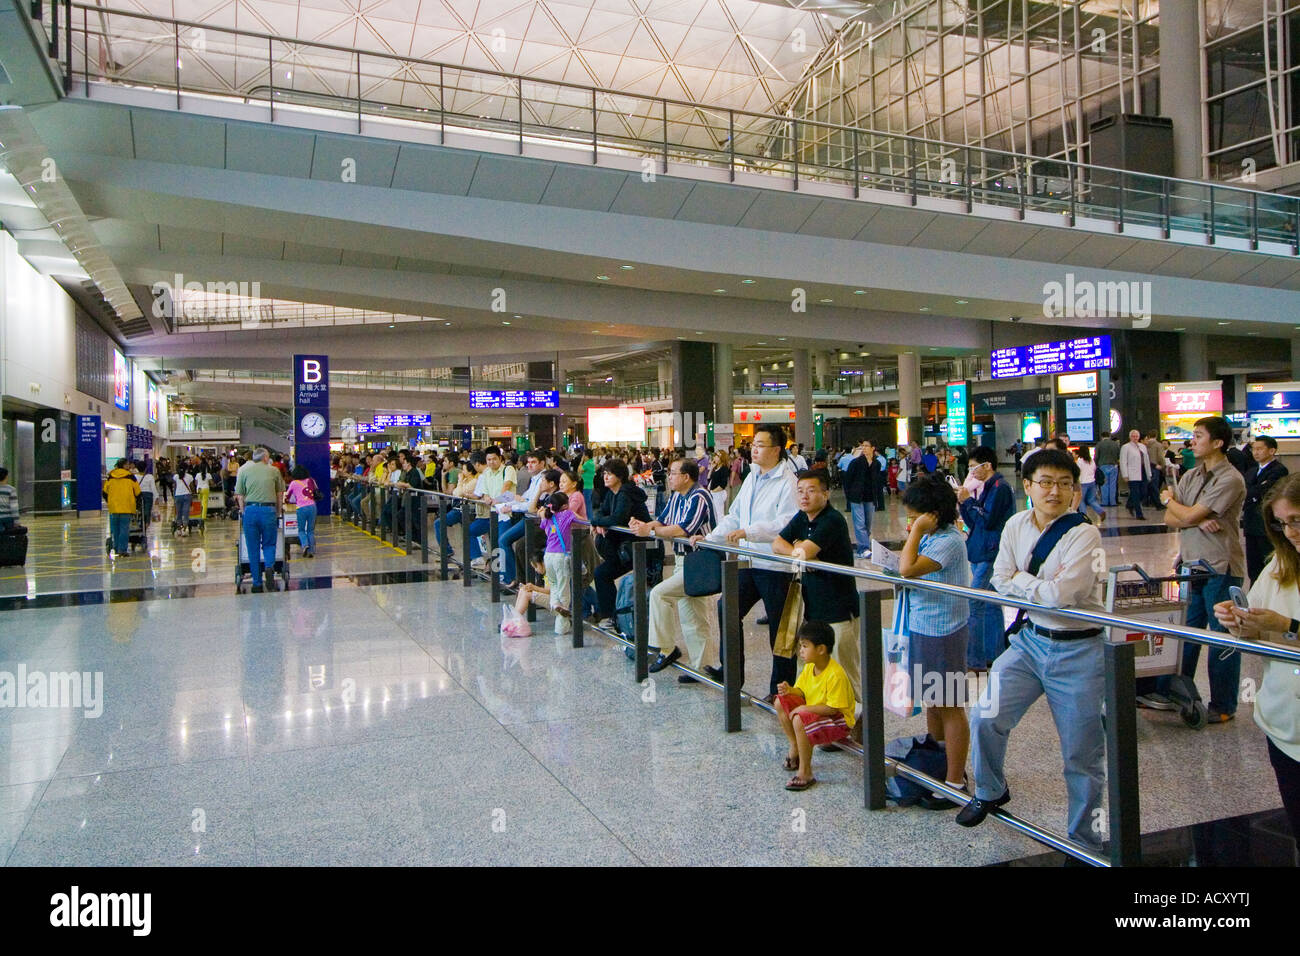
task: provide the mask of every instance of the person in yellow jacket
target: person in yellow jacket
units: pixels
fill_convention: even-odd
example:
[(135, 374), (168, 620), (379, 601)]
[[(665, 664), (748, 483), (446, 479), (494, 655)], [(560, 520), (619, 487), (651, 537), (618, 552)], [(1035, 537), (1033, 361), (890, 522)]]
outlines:
[(131, 472), (126, 468), (127, 463), (126, 459), (119, 459), (105, 481), (103, 487), (103, 495), (108, 505), (110, 534), (112, 539), (112, 546), (115, 556), (126, 556), (129, 552), (129, 531), (130, 519), (137, 511), (137, 499), (141, 492), (138, 484)]

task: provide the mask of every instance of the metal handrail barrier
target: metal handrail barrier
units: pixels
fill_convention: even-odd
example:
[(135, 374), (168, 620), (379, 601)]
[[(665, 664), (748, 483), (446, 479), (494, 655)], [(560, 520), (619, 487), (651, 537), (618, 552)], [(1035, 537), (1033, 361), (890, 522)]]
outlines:
[[(738, 572), (739, 558), (764, 560), (789, 565), (792, 569), (840, 574), (875, 583), (946, 594), (1053, 615), (1103, 627), (1115, 627), (1168, 636), (1300, 665), (1300, 651), (1241, 639), (1223, 633), (1079, 609), (1051, 608), (990, 591), (903, 577), (889, 573), (779, 555), (759, 549), (701, 540), (696, 546), (721, 552), (733, 559), (724, 561), (722, 628), (724, 680), (722, 685), (678, 663), (673, 666), (715, 687), (721, 686), (726, 696), (724, 718), (727, 731), (739, 730), (740, 674), (730, 672), (725, 651), (729, 639), (739, 639), (739, 624), (725, 608), (729, 595), (734, 598), (735, 575), (728, 575), (728, 566)], [(1038, 842), (1096, 866), (1140, 864), (1140, 807), (1138, 792), (1134, 671), (1135, 645), (1106, 642), (1105, 722), (1107, 739), (1108, 820), (1111, 837), (1108, 858), (997, 807), (989, 815)], [(884, 779), (890, 771), (962, 805), (973, 797), (893, 759), (884, 758), (883, 693), (881, 618), (882, 588), (860, 593), (859, 636), (862, 667), (864, 742), (864, 798), (868, 809), (884, 808)], [(635, 535), (631, 528), (618, 527), (611, 529)], [(644, 581), (637, 582), (638, 591), (644, 590)], [(638, 663), (638, 681), (644, 679)]]
[[(318, 93), (263, 85), (274, 123), (274, 107), (296, 96), (334, 97), (338, 110), (356, 116), (359, 133), (363, 114), (438, 125), (444, 144), (447, 120), (517, 140), (522, 153), (525, 135), (588, 149), (591, 164), (598, 164), (600, 150), (662, 159), (666, 173), (669, 159), (724, 170), (793, 179), (796, 191), (802, 179), (845, 185), (851, 177), (855, 196), (863, 184), (905, 195), (913, 205), (919, 193), (960, 203), (1012, 207), (1022, 220), (1027, 212), (1058, 212), (1067, 228), (1085, 217), (1107, 221), (1121, 234), (1129, 223), (1150, 226), (1166, 237), (1173, 228), (1203, 236), (1213, 245), (1220, 235), (1242, 240), (1243, 248), (1258, 251), (1261, 238), (1286, 248), (1278, 255), (1300, 255), (1300, 199), (1223, 184), (1141, 174), (1069, 160), (995, 150), (776, 114), (742, 110), (476, 68), (80, 3), (81, 18), (68, 17), (65, 74), (70, 82), (79, 64), (85, 95), (89, 96), (92, 67), (88, 49), (92, 38), (129, 44), (158, 41), (91, 26), (117, 17), (169, 27), (177, 65), (165, 75), (123, 76), (95, 68), (97, 81), (176, 91), (178, 109), (183, 89), (207, 97), (261, 99), (254, 91), (182, 82), (200, 72), (179, 70), (181, 31), (199, 31), (212, 55), (235, 61), (252, 61), (274, 77), (276, 42), (292, 49), (296, 63), (310, 50), (322, 54), (316, 71), (334, 72), (357, 93)], [(379, 102), (362, 96), (362, 58), (401, 65), (412, 78), (402, 84), (423, 93), (431, 106)], [(571, 111), (579, 103), (589, 104), (590, 130), (564, 127), (542, 117), (557, 110)], [(817, 143), (850, 142), (853, 155), (837, 147), (838, 162), (818, 162), (814, 157)], [(477, 96), (477, 105), (448, 112), (448, 92)], [(485, 98), (499, 93), (501, 111), (516, 103), (516, 113), (483, 116)], [(633, 128), (633, 116), (656, 128), (662, 115), (662, 134), (648, 139)], [(231, 49), (217, 49), (216, 35), (235, 37)], [(75, 33), (82, 44), (81, 63), (77, 64), (72, 42)], [(148, 70), (151, 58), (139, 57), (132, 64)], [(265, 50), (265, 55), (245, 55), (245, 49)], [(382, 76), (366, 74), (376, 89)], [(771, 132), (790, 126), (794, 136)], [(738, 152), (737, 141), (754, 141)], [(681, 113), (669, 121), (669, 106)]]

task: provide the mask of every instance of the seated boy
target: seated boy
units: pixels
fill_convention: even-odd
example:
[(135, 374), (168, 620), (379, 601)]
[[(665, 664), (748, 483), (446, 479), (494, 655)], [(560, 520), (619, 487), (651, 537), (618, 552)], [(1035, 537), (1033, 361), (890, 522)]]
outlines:
[(812, 775), (811, 762), (813, 745), (833, 743), (848, 736), (855, 721), (855, 700), (848, 677), (841, 665), (830, 656), (835, 644), (834, 630), (829, 624), (808, 621), (802, 624), (798, 632), (798, 657), (804, 664), (794, 687), (783, 681), (777, 687), (776, 712), (791, 746), (784, 763), (785, 769), (797, 771), (785, 786), (787, 790), (802, 791), (818, 782)]

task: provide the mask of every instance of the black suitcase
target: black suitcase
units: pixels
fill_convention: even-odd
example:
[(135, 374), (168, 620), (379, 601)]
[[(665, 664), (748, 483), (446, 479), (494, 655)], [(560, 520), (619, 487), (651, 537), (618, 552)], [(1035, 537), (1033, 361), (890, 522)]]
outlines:
[(0, 566), (20, 566), (25, 564), (28, 547), (28, 532), (25, 526), (14, 526), (13, 528), (0, 530)]

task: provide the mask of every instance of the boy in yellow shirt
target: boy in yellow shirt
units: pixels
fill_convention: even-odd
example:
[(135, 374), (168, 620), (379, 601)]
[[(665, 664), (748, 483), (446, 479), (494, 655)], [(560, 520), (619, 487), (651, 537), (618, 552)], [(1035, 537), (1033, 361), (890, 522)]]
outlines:
[(802, 624), (798, 632), (798, 655), (804, 666), (793, 688), (784, 680), (777, 685), (776, 712), (791, 746), (783, 767), (796, 773), (786, 785), (786, 790), (803, 791), (818, 782), (812, 775), (811, 764), (813, 746), (823, 744), (831, 744), (848, 736), (855, 721), (855, 698), (846, 672), (831, 656), (835, 641), (834, 631), (829, 624), (809, 621)]

